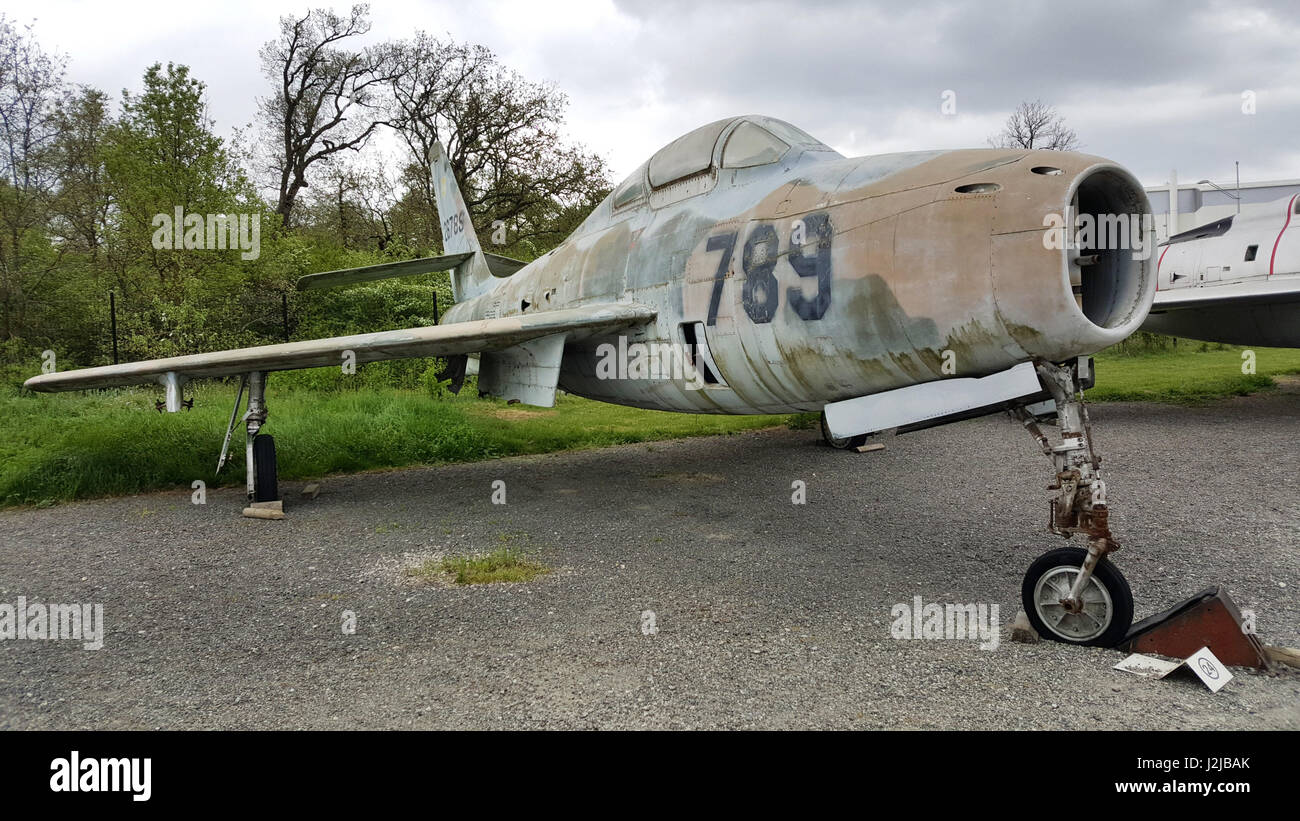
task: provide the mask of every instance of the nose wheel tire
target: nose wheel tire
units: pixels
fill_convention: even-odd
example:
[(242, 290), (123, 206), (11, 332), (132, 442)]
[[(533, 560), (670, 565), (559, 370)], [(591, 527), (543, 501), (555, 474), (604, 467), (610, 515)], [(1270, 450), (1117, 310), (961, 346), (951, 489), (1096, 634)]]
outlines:
[(866, 443), (868, 436), (865, 434), (855, 436), (840, 438), (832, 436), (827, 421), (825, 412), (823, 411), (820, 418), (821, 435), (823, 442), (833, 448), (842, 450), (859, 447)]
[(1032, 625), (1042, 637), (1069, 644), (1109, 647), (1117, 645), (1127, 633), (1132, 623), (1133, 599), (1129, 585), (1123, 576), (1107, 558), (1101, 558), (1081, 595), (1082, 607), (1075, 611), (1063, 604), (1087, 557), (1087, 550), (1075, 547), (1062, 547), (1045, 553), (1033, 562), (1026, 573), (1022, 585), (1022, 606)]

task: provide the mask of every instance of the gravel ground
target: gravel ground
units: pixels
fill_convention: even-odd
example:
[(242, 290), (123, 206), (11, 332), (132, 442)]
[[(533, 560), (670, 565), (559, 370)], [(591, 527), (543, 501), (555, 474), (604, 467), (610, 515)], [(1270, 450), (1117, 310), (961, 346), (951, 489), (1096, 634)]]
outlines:
[[(208, 728), (1300, 728), (1300, 670), (1268, 675), (1243, 670), (1217, 695), (1192, 680), (1149, 681), (1110, 669), (1123, 655), (1112, 650), (1004, 642), (994, 651), (963, 640), (900, 641), (890, 638), (891, 606), (912, 601), (998, 604), (1005, 632), (1017, 610), (1021, 576), (1031, 560), (1061, 541), (1045, 533), (1047, 462), (1017, 425), (997, 416), (886, 440), (886, 450), (858, 456), (820, 447), (813, 432), (784, 430), (328, 479), (316, 500), (299, 500), (299, 483), (285, 483), (286, 521), (245, 520), (240, 490), (212, 491), (205, 506), (191, 505), (189, 490), (0, 513), (0, 601), (102, 602), (107, 630), (103, 649), (91, 653), (76, 642), (0, 642), (0, 727), (57, 729)], [(1126, 547), (1115, 559), (1133, 587), (1139, 618), (1222, 580), (1240, 606), (1254, 609), (1265, 642), (1300, 647), (1300, 483), (1297, 479), (1300, 393), (1293, 390), (1193, 408), (1123, 403), (1093, 408), (1094, 427), (1109, 479), (1113, 529)], [(414, 582), (402, 571), (429, 556), (490, 550), (506, 542), (556, 568), (532, 583), (466, 588)], [(505, 480), (508, 505), (492, 505), (492, 482)], [(806, 481), (807, 504), (791, 504), (792, 481)], [(641, 631), (646, 609), (656, 613), (657, 634)], [(341, 629), (345, 609), (357, 615), (354, 635)]]

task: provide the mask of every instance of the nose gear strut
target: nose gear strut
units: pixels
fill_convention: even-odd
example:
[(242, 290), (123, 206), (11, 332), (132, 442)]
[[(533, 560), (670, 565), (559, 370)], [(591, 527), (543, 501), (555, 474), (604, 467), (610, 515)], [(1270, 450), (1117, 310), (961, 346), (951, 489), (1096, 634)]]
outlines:
[[(1049, 501), (1049, 531), (1070, 540), (1077, 533), (1087, 538), (1087, 550), (1051, 551), (1033, 564), (1021, 590), (1026, 613), (1040, 633), (1054, 639), (1081, 644), (1112, 645), (1125, 635), (1132, 619), (1132, 598), (1126, 581), (1105, 557), (1120, 547), (1110, 532), (1106, 487), (1100, 471), (1101, 458), (1093, 451), (1091, 426), (1083, 397), (1081, 368), (1090, 368), (1090, 359), (1082, 358), (1064, 365), (1035, 361), (1036, 372), (1055, 403), (1061, 441), (1056, 445), (1041, 429), (1036, 418), (1022, 405), (1011, 410), (1054, 463), (1055, 479), (1047, 488), (1055, 493)], [(1073, 554), (1081, 554), (1081, 564), (1072, 570), (1062, 564)], [(1049, 567), (1040, 567), (1050, 555)]]

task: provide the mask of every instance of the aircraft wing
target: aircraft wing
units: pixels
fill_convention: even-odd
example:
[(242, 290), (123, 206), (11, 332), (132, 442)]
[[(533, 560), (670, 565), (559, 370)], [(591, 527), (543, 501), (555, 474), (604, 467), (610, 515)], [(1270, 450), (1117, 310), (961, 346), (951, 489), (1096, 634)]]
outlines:
[(176, 382), (199, 378), (340, 365), (349, 351), (357, 364), (389, 359), (499, 352), (506, 362), (521, 356), (530, 362), (537, 341), (548, 337), (561, 344), (543, 346), (558, 353), (551, 367), (557, 373), (564, 340), (627, 327), (655, 318), (655, 310), (642, 306), (624, 303), (604, 303), (546, 312), (451, 324), (311, 340), (183, 356), (45, 374), (28, 379), (24, 386), (34, 391), (59, 391)]
[(1193, 287), (1163, 289), (1156, 292), (1152, 308), (1153, 312), (1186, 308), (1204, 308), (1224, 306), (1295, 302), (1300, 301), (1300, 276), (1275, 277), (1263, 281), (1251, 280)]

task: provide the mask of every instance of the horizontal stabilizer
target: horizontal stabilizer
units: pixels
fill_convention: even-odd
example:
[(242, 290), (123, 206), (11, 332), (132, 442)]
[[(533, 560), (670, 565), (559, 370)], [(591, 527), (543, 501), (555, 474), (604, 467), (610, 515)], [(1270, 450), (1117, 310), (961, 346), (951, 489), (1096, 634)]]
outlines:
[(452, 269), (471, 257), (472, 253), (455, 254), (367, 266), (306, 275), (297, 280), (297, 289), (302, 290), (336, 287), (394, 277), (411, 276)]
[(484, 256), (490, 273), (495, 277), (507, 277), (512, 275), (529, 263), (508, 257), (484, 252)]

